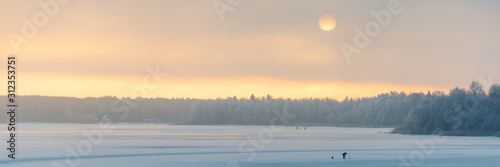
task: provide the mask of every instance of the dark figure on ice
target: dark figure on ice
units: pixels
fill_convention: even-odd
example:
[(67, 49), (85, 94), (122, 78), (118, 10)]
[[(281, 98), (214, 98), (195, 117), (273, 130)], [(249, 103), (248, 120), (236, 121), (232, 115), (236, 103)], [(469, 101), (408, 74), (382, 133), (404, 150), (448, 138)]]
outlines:
[(343, 159), (345, 159), (345, 156), (348, 154), (345, 152), (341, 155), (343, 155)]
[(333, 155), (331, 158), (332, 159), (334, 159)]

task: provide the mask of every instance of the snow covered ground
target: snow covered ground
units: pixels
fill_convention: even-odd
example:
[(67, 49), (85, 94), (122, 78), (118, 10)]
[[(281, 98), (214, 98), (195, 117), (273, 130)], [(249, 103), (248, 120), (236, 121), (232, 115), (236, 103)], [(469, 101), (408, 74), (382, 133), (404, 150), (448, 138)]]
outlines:
[[(91, 167), (118, 166), (122, 167), (135, 166), (218, 166), (222, 167), (233, 166), (389, 166), (498, 166), (500, 162), (500, 138), (494, 137), (451, 137), (420, 135), (408, 135), (390, 134), (391, 128), (350, 128), (328, 127), (301, 127), (298, 131), (295, 126), (291, 127), (248, 126), (205, 126), (146, 124), (114, 124), (114, 129), (100, 129), (98, 124), (65, 124), (21, 123), (18, 127), (18, 138), (16, 160), (7, 159), (7, 151), (3, 151), (0, 160), (0, 166), (16, 166), (20, 167), (31, 166), (41, 167), (46, 166), (87, 166)], [(343, 151), (349, 153), (346, 160), (341, 159)], [(94, 132), (86, 133), (91, 135), (85, 135), (84, 130)], [(8, 137), (5, 131), (2, 136)]]

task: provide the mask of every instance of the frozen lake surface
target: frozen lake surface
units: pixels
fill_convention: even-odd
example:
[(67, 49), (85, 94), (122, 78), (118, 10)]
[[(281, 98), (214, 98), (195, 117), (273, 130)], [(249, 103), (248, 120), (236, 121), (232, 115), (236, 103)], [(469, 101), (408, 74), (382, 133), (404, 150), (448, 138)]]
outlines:
[[(451, 137), (420, 135), (408, 135), (390, 134), (391, 128), (349, 128), (312, 126), (298, 130), (294, 127), (244, 126), (205, 126), (149, 124), (114, 124), (114, 129), (108, 128), (100, 129), (98, 124), (65, 124), (21, 123), (18, 127), (18, 135), (16, 160), (7, 159), (6, 145), (4, 141), (3, 155), (0, 159), (0, 166), (36, 167), (63, 166), (103, 167), (114, 166), (124, 167), (147, 166), (217, 166), (221, 167), (232, 166), (395, 166), (498, 166), (500, 162), (500, 138), (494, 137)], [(346, 160), (341, 159), (343, 151), (349, 153)], [(85, 135), (84, 131), (93, 131), (93, 135)], [(3, 131), (2, 135), (6, 140), (7, 134)]]

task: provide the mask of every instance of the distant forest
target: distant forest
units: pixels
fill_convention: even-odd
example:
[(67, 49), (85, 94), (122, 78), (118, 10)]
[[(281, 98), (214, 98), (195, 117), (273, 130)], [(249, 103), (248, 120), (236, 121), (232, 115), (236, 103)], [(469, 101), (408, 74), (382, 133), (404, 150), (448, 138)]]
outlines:
[[(23, 96), (17, 97), (18, 110), (17, 114), (18, 121), (25, 122), (91, 123), (96, 123), (100, 121), (125, 122), (138, 122), (219, 125), (270, 125), (270, 124), (295, 126), (310, 125), (352, 126), (365, 127), (398, 127), (393, 132), (412, 134), (425, 134), (440, 133), (448, 135), (491, 135), (500, 136), (500, 84), (491, 85), (488, 94), (478, 82), (472, 82), (468, 89), (457, 88), (451, 89), (448, 95), (440, 91), (421, 93), (390, 92), (373, 97), (352, 99), (347, 97), (341, 101), (327, 98), (323, 99), (295, 99), (273, 98), (272, 96), (243, 98), (232, 97), (213, 99), (168, 98), (139, 98), (95, 97), (83, 98), (35, 96)], [(7, 100), (1, 102), (1, 106), (5, 108)]]

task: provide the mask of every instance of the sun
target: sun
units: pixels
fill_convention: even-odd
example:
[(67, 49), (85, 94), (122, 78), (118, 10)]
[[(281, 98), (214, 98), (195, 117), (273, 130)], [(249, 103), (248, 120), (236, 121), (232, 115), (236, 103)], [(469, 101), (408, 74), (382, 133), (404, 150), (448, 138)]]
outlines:
[(321, 18), (320, 18), (318, 23), (320, 28), (324, 31), (329, 31), (333, 30), (336, 26), (336, 19), (332, 16), (328, 14), (323, 15)]

